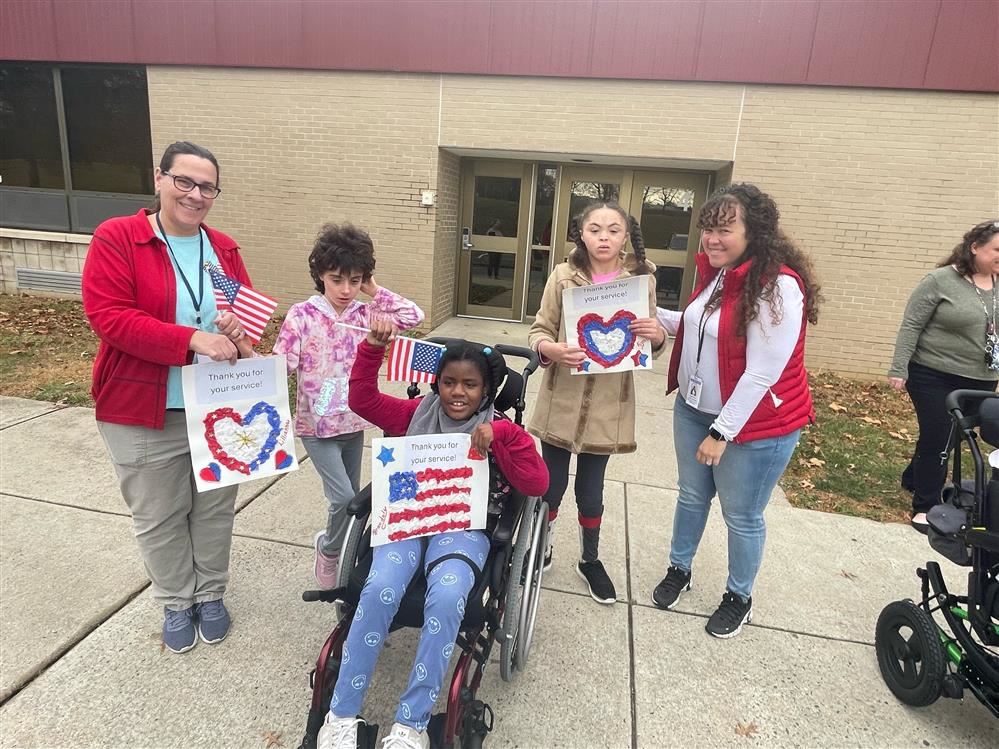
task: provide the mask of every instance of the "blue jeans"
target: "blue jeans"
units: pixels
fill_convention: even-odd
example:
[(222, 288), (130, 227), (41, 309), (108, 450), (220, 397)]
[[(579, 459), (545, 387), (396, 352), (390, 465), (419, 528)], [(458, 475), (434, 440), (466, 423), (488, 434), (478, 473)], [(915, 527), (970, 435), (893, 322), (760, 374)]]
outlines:
[(748, 601), (762, 560), (766, 533), (764, 514), (770, 495), (787, 466), (799, 439), (801, 429), (783, 436), (727, 445), (718, 466), (709, 467), (696, 461), (696, 452), (717, 415), (694, 410), (678, 395), (674, 410), (673, 425), (679, 477), (679, 494), (674, 517), (670, 564), (689, 572), (706, 524), (712, 500), (717, 492), (728, 533), (728, 590)]
[[(362, 591), (352, 624), (344, 645), (340, 671), (331, 701), (331, 712), (337, 717), (353, 717), (359, 714), (376, 662), (407, 587), (422, 563), (424, 570), (447, 553), (465, 556), (480, 572), (484, 566), (491, 542), (483, 531), (456, 531), (430, 537), (424, 558), (424, 539), (409, 539), (375, 547), (371, 570)], [(419, 731), (425, 731), (444, 680), (465, 609), (466, 600), (476, 578), (472, 568), (462, 560), (452, 558), (437, 564), (429, 574), (424, 615), (425, 621), (416, 650), (416, 657), (407, 688), (401, 697), (395, 720)]]

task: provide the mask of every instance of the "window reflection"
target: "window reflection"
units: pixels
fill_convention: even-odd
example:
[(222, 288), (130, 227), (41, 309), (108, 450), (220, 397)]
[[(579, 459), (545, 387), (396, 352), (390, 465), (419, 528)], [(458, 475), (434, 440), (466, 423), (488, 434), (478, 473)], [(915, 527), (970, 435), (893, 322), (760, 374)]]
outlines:
[(468, 304), (508, 308), (512, 307), (513, 301), (514, 277), (516, 255), (512, 253), (489, 252), (472, 249), (471, 254), (468, 300)]
[(643, 236), (646, 247), (656, 249), (672, 249), (685, 250), (691, 225), (694, 191), (689, 189), (665, 186), (648, 185), (644, 188), (644, 192), (640, 218)]
[(146, 74), (144, 69), (65, 67), (61, 73), (72, 181), (75, 190), (145, 194), (154, 193), (150, 155), (152, 151), (150, 135)]
[(516, 237), (518, 229), (521, 181), (519, 178), (488, 176), (477, 176), (475, 180), (472, 225), (472, 234), (509, 237)]
[(0, 140), (0, 172), (4, 186), (63, 189), (64, 181), (53, 75), (49, 66), (4, 63), (0, 68)]
[(538, 171), (538, 177), (535, 197), (534, 218), (532, 232), (532, 244), (550, 246), (552, 230), (553, 212), (557, 182), (557, 167), (553, 165), (540, 165)]
[(543, 292), (549, 273), (549, 260), (550, 252), (546, 250), (532, 250), (529, 271), (527, 295), (525, 310), (525, 315), (530, 316), (536, 315), (539, 308)]
[(679, 310), (681, 302), (681, 291), (684, 272), (683, 267), (668, 267), (658, 266), (656, 272), (656, 288), (657, 306), (672, 310)]
[(581, 181), (577, 182), (571, 183), (569, 212), (570, 220), (566, 238), (569, 241), (572, 225), (571, 219), (577, 217), (591, 202), (604, 202), (619, 201), (620, 189), (620, 184)]

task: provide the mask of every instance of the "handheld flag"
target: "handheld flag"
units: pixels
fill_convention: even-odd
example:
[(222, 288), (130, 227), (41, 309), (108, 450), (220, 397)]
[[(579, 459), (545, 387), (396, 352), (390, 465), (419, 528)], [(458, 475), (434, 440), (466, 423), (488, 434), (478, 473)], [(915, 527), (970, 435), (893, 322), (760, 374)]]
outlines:
[(205, 265), (210, 274), (217, 308), (219, 312), (232, 311), (239, 320), (245, 332), (254, 344), (259, 341), (277, 305), (277, 301), (258, 292), (248, 286), (226, 276), (217, 266), (207, 263)]
[(396, 337), (392, 342), (387, 374), (387, 381), (396, 381), (430, 383), (434, 382), (437, 369), (445, 348), (441, 345), (404, 337)]

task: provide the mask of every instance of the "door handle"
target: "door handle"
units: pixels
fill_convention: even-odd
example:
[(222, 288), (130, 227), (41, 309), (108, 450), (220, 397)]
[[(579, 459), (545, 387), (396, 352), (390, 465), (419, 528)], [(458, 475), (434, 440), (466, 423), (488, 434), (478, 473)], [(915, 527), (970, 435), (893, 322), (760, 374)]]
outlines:
[(473, 248), (474, 246), (471, 240), (471, 231), (470, 227), (463, 227), (462, 232), (462, 248), (466, 250)]

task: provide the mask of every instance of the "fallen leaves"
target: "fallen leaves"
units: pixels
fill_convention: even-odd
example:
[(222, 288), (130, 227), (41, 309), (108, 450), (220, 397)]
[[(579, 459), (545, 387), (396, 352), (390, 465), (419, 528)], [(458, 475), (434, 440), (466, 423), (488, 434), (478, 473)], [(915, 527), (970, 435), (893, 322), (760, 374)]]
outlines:
[(813, 458), (808, 459), (807, 464), (813, 467), (824, 467), (827, 462), (823, 460), (816, 457), (811, 457)]
[(838, 413), (847, 411), (847, 408), (835, 402), (831, 402), (828, 407), (831, 410)]
[(274, 747), (283, 747), (284, 743), (281, 741), (282, 737), (282, 732), (264, 731), (263, 730), (262, 735), (266, 742), (267, 749)]
[(747, 723), (737, 722), (735, 729), (735, 733), (739, 736), (746, 738), (755, 738), (755, 734), (758, 733), (759, 729), (755, 722), (751, 722)]

